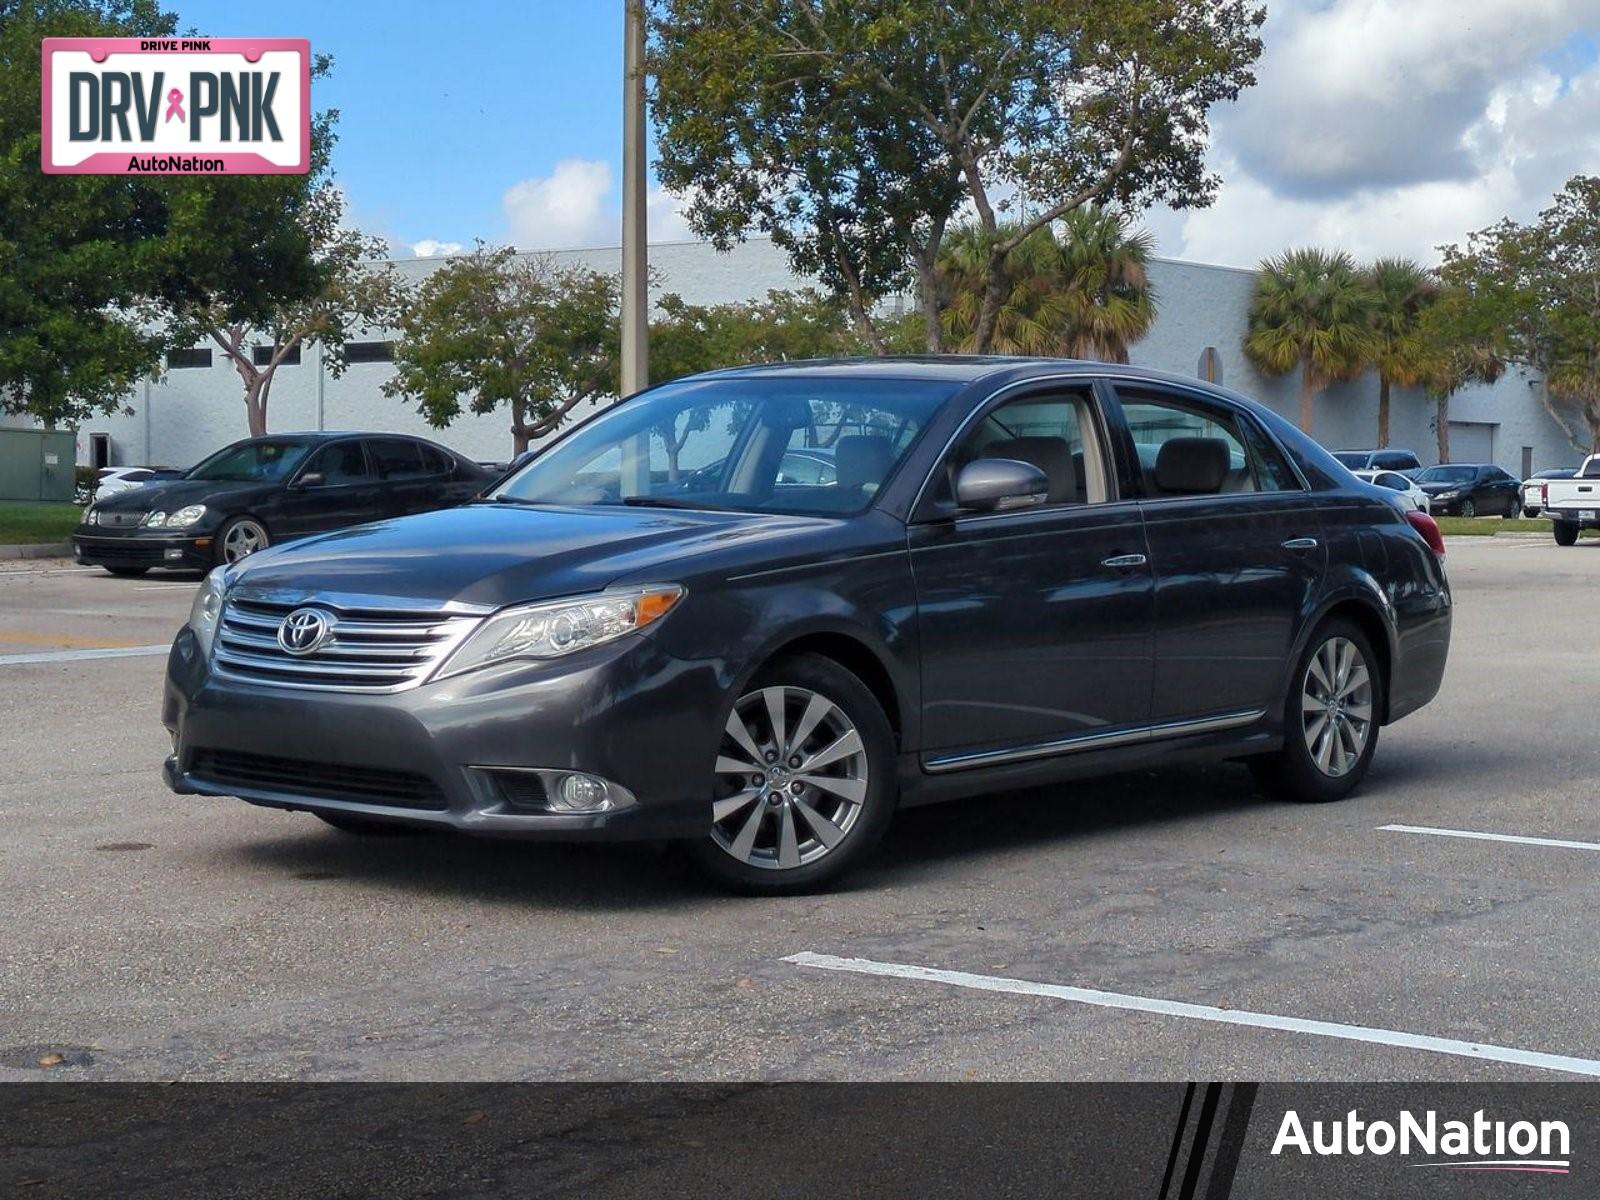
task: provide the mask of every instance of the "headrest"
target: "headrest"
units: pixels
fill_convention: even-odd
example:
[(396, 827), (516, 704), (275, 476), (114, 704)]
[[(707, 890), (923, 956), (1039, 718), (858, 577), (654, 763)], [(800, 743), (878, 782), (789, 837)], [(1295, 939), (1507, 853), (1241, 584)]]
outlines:
[(1076, 499), (1077, 479), (1073, 457), (1066, 439), (1046, 436), (1026, 436), (993, 441), (984, 448), (983, 457), (1016, 460), (1035, 466), (1045, 474), (1048, 484), (1047, 503), (1062, 503)]
[(892, 464), (894, 456), (891, 442), (887, 437), (866, 435), (840, 436), (835, 445), (834, 457), (837, 485), (841, 488), (857, 488), (881, 483)]
[(1229, 445), (1223, 438), (1179, 437), (1168, 440), (1161, 445), (1155, 465), (1155, 483), (1160, 492), (1171, 494), (1208, 494), (1217, 492), (1227, 476), (1230, 465)]

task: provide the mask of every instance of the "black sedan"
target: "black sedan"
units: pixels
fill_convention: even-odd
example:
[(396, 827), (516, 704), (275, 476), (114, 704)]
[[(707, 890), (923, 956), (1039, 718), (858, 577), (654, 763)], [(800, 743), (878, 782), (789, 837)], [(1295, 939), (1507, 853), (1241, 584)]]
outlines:
[(79, 563), (102, 566), (116, 575), (140, 575), (153, 567), (203, 569), (234, 562), (275, 543), (380, 519), (420, 513), (472, 499), (494, 476), (453, 451), (424, 440), (398, 435), (335, 433), (303, 433), (250, 439), (228, 446), (172, 482), (151, 484), (109, 497), (90, 508), (73, 536), (74, 554)]
[[(1381, 729), (1434, 697), (1446, 663), (1452, 612), (1437, 525), (1357, 480), (1288, 423), (1237, 394), (1154, 372), (1075, 362), (958, 358), (779, 365), (684, 378), (612, 406), (568, 432), (481, 503), (311, 539), (210, 573), (170, 654), (162, 715), (175, 741), (165, 774), (172, 789), (313, 812), (340, 830), (365, 831), (396, 825), (545, 839), (680, 839), (703, 869), (739, 889), (784, 893), (818, 886), (864, 860), (900, 806), (1189, 759), (1245, 759), (1272, 792), (1308, 802), (1343, 798), (1365, 777)], [(829, 478), (795, 481), (782, 466), (795, 449), (831, 446)], [(716, 486), (685, 494), (682, 474), (721, 463)]]
[(1492, 464), (1457, 464), (1451, 463), (1427, 468), (1413, 475), (1414, 480), (1429, 497), (1431, 513), (1469, 517), (1488, 515), (1515, 517), (1521, 513), (1521, 484), (1514, 476)]

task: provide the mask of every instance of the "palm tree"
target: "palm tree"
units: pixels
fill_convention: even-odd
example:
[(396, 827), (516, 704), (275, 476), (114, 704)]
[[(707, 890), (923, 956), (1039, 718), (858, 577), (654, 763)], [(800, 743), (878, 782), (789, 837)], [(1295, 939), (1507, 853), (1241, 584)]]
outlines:
[[(991, 345), (991, 352), (1076, 357), (1126, 363), (1129, 346), (1146, 335), (1156, 316), (1156, 298), (1147, 273), (1154, 240), (1145, 231), (1130, 232), (1126, 215), (1086, 206), (1072, 212), (1056, 226), (1041, 227), (1015, 248), (1006, 260), (1006, 292)], [(946, 239), (940, 262), (941, 285), (945, 293), (944, 321), (948, 344), (958, 351), (972, 350), (984, 289), (990, 239), (1009, 235), (1006, 226), (990, 236), (974, 223), (954, 230)]]
[(1300, 428), (1309, 434), (1313, 427), (1315, 398), (1332, 382), (1353, 378), (1374, 358), (1376, 339), (1371, 326), (1373, 297), (1348, 254), (1309, 248), (1289, 251), (1261, 263), (1250, 307), (1248, 329), (1242, 346), (1246, 355), (1257, 367), (1271, 375), (1284, 375), (1297, 366), (1301, 369)]
[(1471, 383), (1494, 384), (1505, 372), (1508, 360), (1507, 331), (1496, 307), (1471, 285), (1447, 281), (1418, 319), (1418, 337), (1422, 345), (1423, 380), (1436, 404), (1435, 422), (1439, 463), (1449, 463), (1449, 402), (1455, 393)]
[(1437, 298), (1438, 286), (1433, 274), (1410, 259), (1380, 258), (1363, 273), (1374, 298), (1372, 317), (1377, 343), (1372, 361), (1379, 374), (1379, 395), (1377, 448), (1389, 446), (1391, 385), (1413, 386), (1423, 382), (1428, 372), (1427, 347), (1418, 330), (1421, 313)]

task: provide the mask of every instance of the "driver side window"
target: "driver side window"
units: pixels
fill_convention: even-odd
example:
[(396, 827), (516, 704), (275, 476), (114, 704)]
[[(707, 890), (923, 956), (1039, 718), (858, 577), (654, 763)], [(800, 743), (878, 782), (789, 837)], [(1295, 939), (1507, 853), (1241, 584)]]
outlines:
[(366, 457), (361, 443), (357, 441), (348, 441), (326, 446), (307, 463), (305, 475), (318, 474), (323, 475), (323, 486), (353, 485), (366, 482), (369, 477)]
[(939, 501), (953, 504), (953, 480), (962, 468), (975, 460), (989, 458), (1020, 461), (1036, 467), (1045, 475), (1048, 487), (1045, 504), (1051, 506), (1103, 503), (1109, 498), (1108, 476), (1088, 397), (1073, 392), (1025, 396), (999, 406), (982, 418), (952, 456), (940, 488)]

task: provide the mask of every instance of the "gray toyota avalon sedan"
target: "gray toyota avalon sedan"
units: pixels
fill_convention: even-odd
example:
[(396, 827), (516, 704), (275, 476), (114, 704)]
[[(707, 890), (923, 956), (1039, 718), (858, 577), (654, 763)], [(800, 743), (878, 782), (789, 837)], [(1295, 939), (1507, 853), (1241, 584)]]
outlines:
[(259, 552), (209, 574), (170, 653), (163, 712), (175, 746), (165, 771), (172, 789), (313, 813), (339, 830), (363, 832), (404, 825), (512, 838), (677, 840), (716, 879), (749, 891), (814, 889), (864, 860), (901, 806), (1190, 759), (1242, 759), (1271, 793), (1308, 802), (1341, 799), (1361, 783), (1382, 727), (1431, 700), (1445, 668), (1452, 610), (1437, 525), (1355, 478), (1309, 439), (1261, 406), (1231, 392), (1146, 370), (1067, 361), (944, 358), (786, 364), (704, 374), (648, 390), (574, 427), (480, 503), (358, 527)]

